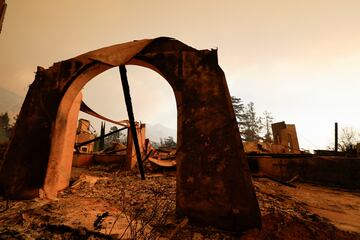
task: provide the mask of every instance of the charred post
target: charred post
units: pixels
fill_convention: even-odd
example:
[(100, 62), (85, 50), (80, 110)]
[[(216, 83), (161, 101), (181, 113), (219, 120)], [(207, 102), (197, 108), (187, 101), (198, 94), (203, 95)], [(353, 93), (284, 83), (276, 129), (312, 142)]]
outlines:
[(335, 146), (334, 151), (336, 156), (338, 152), (338, 124), (339, 123), (335, 122)]
[(133, 137), (137, 159), (138, 167), (140, 172), (141, 178), (143, 181), (145, 178), (144, 171), (143, 169), (141, 155), (140, 149), (137, 136), (136, 128), (134, 118), (133, 110), (131, 100), (130, 91), (129, 87), (126, 73), (126, 69), (124, 65), (120, 65), (122, 66), (119, 66), (120, 75), (123, 89), (125, 101), (127, 109), (130, 125), (131, 132)]

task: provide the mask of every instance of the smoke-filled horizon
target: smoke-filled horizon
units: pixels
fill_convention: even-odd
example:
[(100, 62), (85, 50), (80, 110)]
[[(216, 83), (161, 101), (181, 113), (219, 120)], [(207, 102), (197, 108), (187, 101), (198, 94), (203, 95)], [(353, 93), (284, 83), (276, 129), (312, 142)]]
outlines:
[[(213, 0), (191, 1), (173, 1), (157, 0), (151, 1), (129, 0), (87, 1), (83, 0), (75, 1), (68, 0), (58, 1), (36, 0), (32, 1), (9, 0), (0, 38), (0, 86), (24, 97), (33, 79), (37, 66), (48, 68), (54, 63), (71, 58), (86, 52), (111, 45), (139, 39), (167, 36), (175, 38), (197, 49), (218, 48), (219, 64), (225, 73), (231, 95), (239, 97), (246, 102), (253, 101), (259, 114), (266, 110), (272, 113), (276, 121), (285, 121), (296, 125), (300, 147), (307, 149), (325, 148), (333, 140), (334, 122), (339, 122), (339, 127), (349, 126), (360, 129), (360, 109), (357, 104), (359, 97), (358, 93), (360, 72), (360, 2), (355, 0), (313, 1), (262, 0), (218, 1)], [(163, 78), (151, 70), (138, 67), (128, 66), (128, 72), (136, 119), (153, 124), (160, 123), (167, 127), (176, 128), (176, 104), (171, 88)], [(89, 106), (103, 115), (115, 119), (127, 118), (119, 76), (114, 68), (96, 77), (84, 87), (84, 98)]]

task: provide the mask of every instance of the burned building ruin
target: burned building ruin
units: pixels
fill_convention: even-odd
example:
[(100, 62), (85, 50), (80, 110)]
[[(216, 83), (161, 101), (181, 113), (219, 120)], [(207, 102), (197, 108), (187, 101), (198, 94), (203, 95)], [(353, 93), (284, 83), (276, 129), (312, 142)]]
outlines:
[(15, 132), (5, 155), (5, 160), (1, 167), (0, 182), (2, 190), (6, 196), (20, 198), (41, 196), (51, 198), (55, 197), (58, 191), (67, 187), (69, 182), (77, 118), (81, 103), (81, 88), (95, 76), (111, 68), (131, 64), (149, 68), (157, 72), (166, 79), (173, 89), (177, 104), (178, 124), (176, 203), (177, 212), (193, 219), (225, 229), (238, 231), (261, 226), (260, 212), (251, 179), (235, 117), (224, 73), (217, 63), (217, 50), (197, 50), (171, 38), (161, 37), (160, 38), (140, 40), (112, 46), (89, 52), (71, 59), (56, 63), (48, 69), (38, 67), (34, 81), (30, 86), (15, 127)]

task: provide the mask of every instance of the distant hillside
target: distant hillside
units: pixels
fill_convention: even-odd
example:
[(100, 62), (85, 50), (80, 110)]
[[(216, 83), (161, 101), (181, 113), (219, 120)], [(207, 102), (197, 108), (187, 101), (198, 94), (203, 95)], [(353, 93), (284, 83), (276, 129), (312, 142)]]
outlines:
[(160, 138), (164, 138), (170, 136), (176, 141), (177, 133), (178, 132), (174, 129), (169, 128), (164, 126), (160, 124), (153, 125), (147, 124), (146, 129), (146, 137), (150, 139), (150, 141), (159, 142), (160, 142)]
[(16, 94), (12, 92), (2, 88), (0, 88), (0, 113), (8, 112), (8, 114), (9, 114), (11, 121), (13, 117), (19, 113), (23, 102), (24, 98), (19, 96)]

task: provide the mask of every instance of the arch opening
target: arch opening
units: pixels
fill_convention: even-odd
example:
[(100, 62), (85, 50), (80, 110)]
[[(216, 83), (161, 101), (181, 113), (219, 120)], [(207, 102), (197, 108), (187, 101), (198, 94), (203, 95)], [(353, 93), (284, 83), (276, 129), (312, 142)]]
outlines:
[[(176, 130), (177, 119), (176, 104), (172, 88), (164, 78), (156, 72), (144, 67), (136, 65), (126, 65), (127, 73), (129, 81), (133, 107), (134, 111), (135, 119), (150, 125), (154, 125), (160, 123), (168, 128)], [(98, 75), (89, 81), (82, 90), (83, 96), (83, 101), (93, 110), (101, 115), (116, 121), (120, 120), (127, 119), (127, 115), (118, 68), (114, 67)], [(96, 129), (100, 129), (100, 120), (87, 114), (80, 113), (80, 117), (89, 119), (93, 124)], [(151, 140), (159, 141), (156, 135), (149, 132)], [(107, 127), (108, 132), (111, 122)], [(176, 138), (176, 136), (171, 135)]]
[[(67, 187), (70, 179), (71, 172), (73, 148), (75, 141), (76, 124), (73, 119), (78, 118), (79, 111), (78, 102), (82, 97), (81, 91), (86, 84), (102, 73), (113, 68), (110, 66), (101, 64), (97, 64), (83, 71), (77, 78), (76, 77), (66, 91), (61, 100), (52, 132), (51, 145), (49, 158), (43, 190), (46, 196), (53, 199), (57, 194), (58, 191)], [(136, 65), (154, 70), (157, 69), (149, 64), (142, 64), (141, 61), (136, 61), (131, 65)], [(134, 158), (129, 165), (135, 166)], [(128, 153), (133, 157), (134, 153)], [(145, 140), (143, 135), (142, 139)], [(120, 79), (118, 75), (119, 83)]]
[[(147, 161), (145, 164), (148, 169), (157, 168), (156, 165), (168, 163), (159, 161), (159, 155), (165, 155), (162, 151), (156, 151), (160, 148), (164, 148), (174, 154), (176, 147), (176, 124), (177, 120), (176, 103), (173, 91), (165, 79), (156, 72), (143, 67), (132, 65), (127, 65), (127, 71), (135, 119), (140, 125), (138, 137), (141, 146), (142, 157), (148, 156)], [(83, 96), (83, 102), (92, 107), (90, 110), (86, 108), (84, 113), (80, 111), (79, 118), (83, 119), (78, 123), (80, 124), (89, 119), (88, 125), (93, 127), (99, 135), (99, 130), (103, 120), (106, 121), (106, 129), (104, 134), (117, 129), (117, 122), (128, 118), (127, 112), (120, 80), (118, 68), (111, 68), (95, 77), (88, 82), (82, 90)], [(73, 165), (78, 166), (86, 165), (92, 162), (103, 162), (120, 163), (119, 168), (124, 170), (134, 167), (136, 155), (135, 152), (132, 153), (125, 151), (133, 149), (132, 141), (128, 141), (127, 137), (133, 137), (126, 131), (122, 131), (120, 136), (112, 135), (107, 137), (101, 144), (101, 149), (99, 149), (99, 144), (90, 143), (82, 146), (87, 146), (86, 151), (80, 151), (74, 154)], [(86, 143), (91, 138), (95, 138), (94, 134), (91, 134), (89, 129), (77, 130), (76, 145), (80, 142), (79, 139)], [(106, 155), (97, 153), (101, 150), (106, 151)], [(121, 152), (114, 152), (114, 149), (122, 149)], [(130, 156), (134, 160), (129, 160)], [(152, 153), (148, 152), (152, 149)], [(87, 113), (94, 113), (90, 115)], [(87, 151), (90, 149), (94, 151)], [(130, 162), (130, 164), (123, 163)]]

